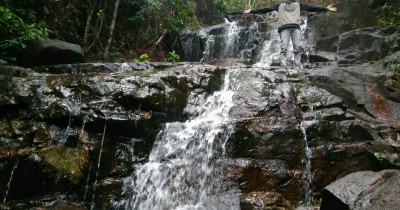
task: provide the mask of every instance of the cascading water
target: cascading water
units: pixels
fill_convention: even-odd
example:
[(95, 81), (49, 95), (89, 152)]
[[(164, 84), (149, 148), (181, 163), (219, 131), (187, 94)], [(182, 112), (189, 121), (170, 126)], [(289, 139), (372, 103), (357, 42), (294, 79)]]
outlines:
[(199, 33), (201, 36), (206, 38), (204, 52), (203, 50), (201, 61), (210, 61), (216, 58), (229, 58), (238, 57), (239, 53), (238, 52), (238, 46), (240, 30), (238, 25), (236, 21), (229, 22), (226, 18), (223, 27), (223, 34), (221, 34), (219, 38), (215, 35), (211, 34), (205, 30), (200, 30)]
[(312, 150), (309, 148), (308, 143), (307, 137), (306, 130), (308, 126), (306, 121), (302, 121), (300, 124), (300, 128), (303, 134), (303, 140), (305, 156), (303, 159), (304, 169), (303, 179), (304, 181), (304, 190), (305, 194), (304, 203), (307, 205), (311, 204), (313, 200), (313, 189), (311, 185), (312, 185), (313, 177), (311, 165)]
[(211, 36), (208, 36), (206, 43), (205, 51), (203, 53), (203, 57), (201, 61), (208, 61), (212, 60), (213, 56), (214, 49), (213, 49), (215, 41), (215, 36), (213, 35), (209, 35)]
[[(313, 200), (313, 189), (312, 185), (313, 181), (313, 175), (311, 162), (312, 154), (313, 156), (312, 151), (310, 147), (309, 146), (307, 136), (307, 128), (313, 125), (314, 124), (318, 124), (319, 117), (318, 112), (314, 113), (314, 105), (316, 104), (311, 103), (309, 107), (309, 112), (315, 114), (310, 119), (304, 120), (300, 122), (300, 130), (302, 131), (303, 137), (304, 154), (305, 154), (302, 160), (302, 161), (304, 165), (304, 172), (303, 177), (304, 183), (303, 188), (305, 193), (304, 202), (305, 205), (309, 205), (312, 204)], [(317, 89), (312, 87), (311, 89), (305, 90), (305, 94), (311, 97), (319, 94)]]
[[(264, 45), (262, 50), (261, 51), (261, 55), (258, 62), (254, 66), (261, 67), (268, 67), (276, 63), (277, 64), (279, 63), (280, 49), (280, 36), (277, 30), (277, 26), (275, 23), (273, 26), (272, 24), (272, 29), (267, 32), (269, 39), (264, 42)], [(301, 34), (300, 45), (300, 49), (304, 50), (306, 47), (307, 25), (307, 20), (306, 18), (302, 18), (302, 22), (300, 25)], [(287, 59), (290, 60), (294, 60), (293, 47), (292, 43), (290, 41), (289, 43)], [(277, 16), (272, 16), (269, 18), (276, 18)], [(275, 14), (277, 15), (277, 13), (272, 13), (270, 14)]]
[(150, 210), (198, 210), (202, 209), (213, 210), (232, 210), (239, 209), (239, 199), (235, 193), (224, 189), (224, 185), (221, 179), (221, 169), (217, 167), (218, 160), (224, 154), (225, 144), (234, 128), (227, 114), (233, 105), (232, 100), (233, 93), (229, 78), (229, 74), (226, 74), (223, 90), (214, 92), (205, 102), (202, 106), (196, 107), (195, 116), (185, 122), (179, 122), (167, 123), (164, 130), (160, 132), (152, 150), (147, 163), (138, 166), (131, 177), (125, 179), (123, 195), (127, 198), (120, 202), (115, 202), (114, 206), (119, 209)]
[(240, 31), (237, 22), (235, 21), (229, 22), (226, 18), (225, 21), (226, 25), (225, 30), (223, 37), (225, 46), (223, 49), (223, 53), (222, 53), (224, 58), (229, 58), (236, 57), (238, 56), (237, 49), (237, 43), (239, 40), (239, 33)]

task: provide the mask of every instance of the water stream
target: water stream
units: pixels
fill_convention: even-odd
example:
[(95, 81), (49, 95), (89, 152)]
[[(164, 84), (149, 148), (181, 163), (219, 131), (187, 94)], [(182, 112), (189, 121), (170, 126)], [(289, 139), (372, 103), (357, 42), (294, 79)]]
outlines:
[(225, 77), (224, 86), (221, 91), (214, 92), (202, 105), (197, 107), (195, 116), (184, 122), (177, 122), (167, 123), (164, 129), (160, 132), (151, 152), (147, 163), (138, 166), (132, 175), (125, 180), (123, 192), (124, 200), (114, 204), (118, 209), (175, 210), (232, 210), (239, 209), (239, 200), (236, 194), (228, 190), (221, 179), (222, 171), (218, 164), (218, 160), (224, 156), (225, 144), (234, 128), (229, 118), (228, 113), (233, 104), (232, 99), (234, 92), (231, 85), (228, 72)]
[(300, 124), (300, 128), (303, 134), (303, 141), (305, 156), (302, 161), (304, 165), (304, 172), (303, 177), (304, 183), (303, 187), (305, 193), (304, 204), (308, 205), (312, 203), (313, 199), (313, 186), (312, 188), (313, 177), (311, 161), (312, 154), (312, 150), (309, 148), (308, 143), (306, 131), (307, 127), (308, 127), (307, 122), (303, 121)]
[(98, 179), (99, 172), (101, 163), (101, 159), (103, 150), (103, 146), (105, 137), (107, 121), (106, 121), (104, 126), (103, 133), (102, 137), (101, 142), (100, 150), (97, 163), (97, 170), (95, 176), (95, 181), (93, 187), (92, 197), (91, 204), (91, 210), (93, 210), (95, 207), (95, 202), (94, 202), (96, 190)]
[(4, 198), (3, 201), (4, 204), (7, 200), (8, 195), (11, 185), (11, 184), (13, 177), (14, 173), (18, 166), (19, 160), (17, 160), (14, 165), (12, 169), (10, 174), (10, 178), (7, 184), (7, 185)]

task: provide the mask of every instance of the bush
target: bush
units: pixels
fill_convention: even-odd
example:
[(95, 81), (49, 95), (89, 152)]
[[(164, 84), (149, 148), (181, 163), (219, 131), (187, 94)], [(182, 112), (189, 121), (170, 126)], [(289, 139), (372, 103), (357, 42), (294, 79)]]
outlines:
[(172, 62), (178, 62), (180, 58), (180, 57), (175, 51), (174, 49), (173, 51), (168, 53), (167, 60), (167, 61)]
[[(4, 64), (9, 63), (13, 63), (17, 62), (17, 58), (25, 49), (29, 45), (34, 43), (47, 36), (50, 31), (46, 27), (46, 25), (42, 22), (37, 24), (35, 23), (29, 24), (22, 19), (9, 8), (4, 6), (0, 6), (0, 58), (0, 62)], [(33, 12), (29, 14), (30, 17), (34, 18)], [(28, 10), (21, 10), (27, 13), (31, 12)]]

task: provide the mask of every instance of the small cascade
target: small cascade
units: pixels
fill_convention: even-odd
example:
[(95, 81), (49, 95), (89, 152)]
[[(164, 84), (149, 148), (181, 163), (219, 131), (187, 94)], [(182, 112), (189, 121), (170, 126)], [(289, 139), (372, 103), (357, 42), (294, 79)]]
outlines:
[(210, 37), (209, 35), (206, 42), (205, 51), (203, 53), (203, 59), (202, 57), (201, 61), (211, 61), (213, 57), (214, 47), (215, 41), (215, 37), (214, 35), (210, 35)]
[(280, 50), (280, 38), (279, 33), (275, 30), (271, 30), (267, 32), (268, 37), (270, 37), (270, 39), (266, 40), (264, 43), (260, 58), (259, 57), (259, 62), (254, 65), (257, 67), (268, 67), (275, 63), (279, 60)]
[(225, 23), (223, 26), (222, 34), (218, 35), (210, 34), (205, 30), (200, 30), (199, 34), (206, 38), (205, 45), (202, 57), (200, 61), (210, 61), (214, 59), (223, 58), (236, 58), (240, 55), (239, 51), (238, 46), (240, 31), (238, 24), (235, 20), (231, 22), (225, 19)]
[(198, 210), (202, 209), (229, 210), (239, 209), (239, 197), (233, 192), (227, 191), (221, 179), (222, 171), (217, 165), (218, 159), (224, 156), (225, 144), (234, 128), (227, 114), (233, 105), (232, 98), (234, 93), (231, 89), (234, 84), (230, 84), (229, 73), (225, 77), (224, 89), (217, 91), (206, 100), (203, 105), (197, 106), (193, 117), (185, 122), (177, 122), (167, 123), (164, 129), (160, 132), (151, 152), (147, 163), (138, 166), (132, 175), (125, 180), (123, 191), (124, 200), (113, 203), (117, 209), (176, 210)]
[(63, 144), (66, 143), (69, 136), (73, 131), (74, 133), (74, 131), (71, 127), (73, 120), (71, 114), (71, 112), (69, 112), (68, 122), (67, 126), (62, 135), (63, 135), (62, 139), (61, 140)]
[(300, 128), (303, 134), (303, 141), (305, 156), (302, 161), (304, 165), (304, 172), (303, 176), (304, 184), (304, 190), (305, 194), (304, 203), (307, 205), (311, 204), (313, 200), (313, 187), (312, 189), (313, 175), (311, 165), (312, 150), (309, 148), (308, 143), (306, 131), (307, 127), (308, 127), (307, 122), (303, 121), (300, 124)]
[[(83, 197), (85, 201), (87, 199), (87, 195), (89, 188), (89, 184), (91, 171), (91, 167), (89, 167), (87, 176), (85, 188), (84, 197)], [(81, 134), (84, 135), (85, 128), (87, 120), (88, 120), (88, 116), (87, 115), (83, 118)], [(92, 138), (90, 138), (90, 140), (88, 144), (88, 151), (91, 151), (92, 149)]]
[[(311, 115), (310, 118), (305, 120), (301, 121), (300, 126), (300, 130), (302, 131), (303, 137), (304, 155), (302, 161), (304, 165), (304, 173), (303, 175), (304, 185), (303, 185), (305, 194), (304, 201), (304, 205), (308, 205), (312, 204), (313, 200), (313, 189), (312, 185), (313, 181), (313, 176), (311, 160), (313, 155), (312, 150), (309, 146), (308, 140), (307, 137), (307, 128), (315, 124), (319, 124), (319, 112), (315, 112), (313, 107), (317, 105), (316, 103), (310, 103), (308, 108), (308, 112), (312, 114)], [(318, 90), (313, 87), (306, 92), (309, 96), (314, 96), (318, 94)]]
[[(268, 67), (274, 64), (279, 64), (280, 56), (280, 35), (277, 30), (277, 25), (275, 24), (272, 28), (272, 29), (267, 32), (267, 36), (270, 37), (269, 39), (264, 42), (264, 44), (258, 63), (255, 64), (255, 66), (260, 67)], [(300, 25), (301, 34), (300, 43), (300, 50), (304, 51), (306, 47), (307, 29), (307, 18), (302, 18), (302, 22)], [(292, 42), (289, 42), (287, 60), (294, 60), (293, 47)]]
[(103, 133), (102, 137), (101, 142), (100, 150), (97, 165), (97, 170), (95, 176), (95, 181), (93, 187), (92, 197), (91, 204), (91, 208), (89, 209), (93, 210), (95, 206), (94, 200), (95, 198), (96, 189), (98, 180), (99, 170), (100, 172), (101, 159), (103, 150), (103, 146), (105, 137), (107, 121), (106, 121), (104, 126)]
[(19, 160), (17, 160), (14, 165), (12, 169), (10, 174), (10, 178), (7, 184), (7, 189), (6, 187), (5, 195), (3, 201), (4, 204), (7, 200), (8, 195), (11, 185), (12, 180), (14, 173), (18, 166)]
[(224, 46), (222, 54), (223, 58), (233, 58), (238, 56), (238, 49), (237, 49), (239, 38), (239, 33), (240, 31), (237, 22), (235, 21), (229, 22), (226, 18), (225, 20), (226, 25), (225, 30), (223, 35), (224, 43), (225, 46)]

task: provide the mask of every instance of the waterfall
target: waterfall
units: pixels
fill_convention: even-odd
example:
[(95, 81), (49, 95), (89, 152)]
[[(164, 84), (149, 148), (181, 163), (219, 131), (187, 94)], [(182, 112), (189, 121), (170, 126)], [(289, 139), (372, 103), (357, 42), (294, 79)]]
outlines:
[[(255, 66), (260, 67), (268, 67), (275, 64), (279, 64), (280, 48), (280, 36), (277, 30), (277, 24), (273, 25), (272, 29), (267, 32), (268, 37), (271, 37), (265, 41), (263, 47), (259, 61), (255, 65)], [(303, 17), (300, 26), (301, 33), (300, 44), (300, 50), (306, 51), (305, 50), (306, 46), (307, 30), (307, 18)], [(287, 60), (294, 60), (293, 47), (292, 42), (289, 42)]]
[(226, 18), (225, 21), (226, 25), (225, 30), (223, 37), (224, 41), (224, 47), (222, 52), (222, 56), (225, 58), (231, 58), (238, 57), (237, 48), (238, 43), (237, 43), (239, 40), (239, 33), (240, 31), (237, 22), (235, 21), (229, 22)]
[[(240, 29), (236, 21), (231, 22), (225, 19), (225, 24), (222, 25), (222, 34), (218, 35), (214, 35), (215, 32), (210, 31), (203, 29), (199, 30), (199, 35), (205, 38), (205, 46), (202, 57), (200, 61), (210, 61), (214, 59), (223, 58), (236, 58), (240, 56), (238, 49), (239, 49), (238, 45), (240, 37)], [(190, 45), (186, 47), (191, 47)]]
[(203, 52), (203, 56), (201, 60), (202, 61), (208, 61), (212, 60), (213, 56), (215, 40), (215, 36), (214, 35), (210, 35), (210, 37), (209, 35), (206, 42), (205, 51)]
[(184, 122), (177, 122), (167, 123), (164, 129), (160, 132), (151, 152), (147, 163), (137, 166), (132, 176), (124, 181), (123, 194), (126, 199), (120, 202), (113, 202), (117, 209), (150, 210), (198, 210), (202, 209), (213, 210), (232, 210), (239, 209), (239, 200), (237, 195), (233, 192), (226, 190), (221, 179), (222, 172), (218, 165), (218, 159), (224, 156), (225, 144), (234, 128), (229, 118), (228, 113), (233, 105), (232, 98), (234, 93), (230, 88), (235, 84), (230, 84), (229, 71), (226, 75), (223, 90), (214, 92), (201, 106), (196, 107), (195, 116)]

